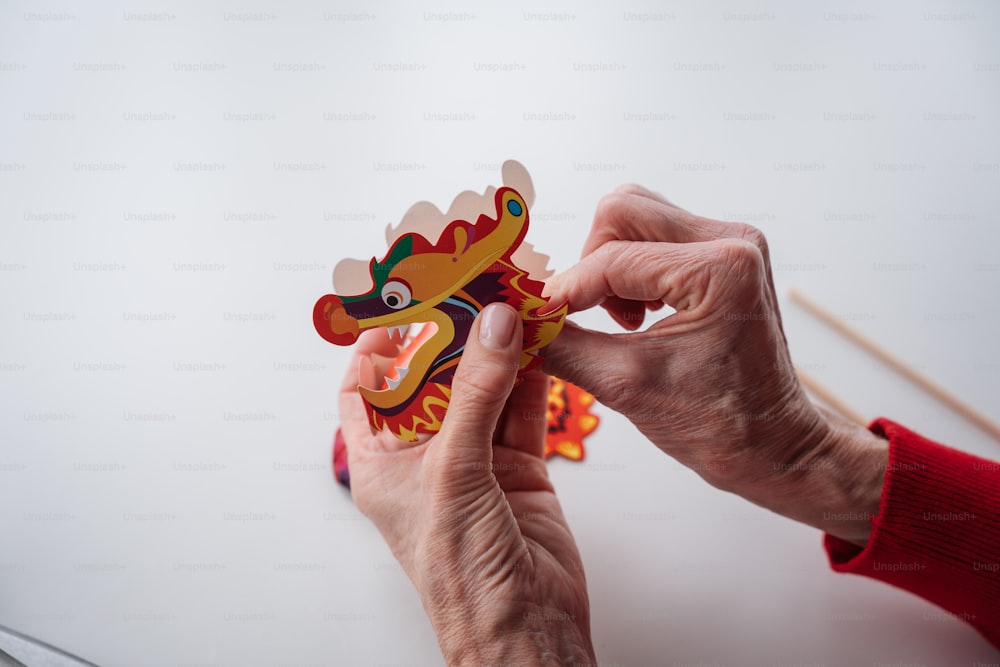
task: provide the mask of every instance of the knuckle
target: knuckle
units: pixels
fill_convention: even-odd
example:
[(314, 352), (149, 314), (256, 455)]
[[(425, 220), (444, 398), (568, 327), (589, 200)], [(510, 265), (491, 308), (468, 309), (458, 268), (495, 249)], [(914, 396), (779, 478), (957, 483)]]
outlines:
[(617, 263), (622, 258), (641, 252), (640, 244), (628, 241), (618, 240), (612, 240), (604, 243), (600, 246), (592, 253), (593, 259), (591, 260), (596, 267), (605, 268)]
[(600, 281), (606, 296), (615, 291), (613, 286), (620, 282), (625, 275), (643, 269), (643, 262), (650, 260), (641, 244), (624, 241), (608, 241), (601, 246), (587, 258), (588, 264), (589, 279)]
[(762, 265), (763, 259), (761, 250), (757, 245), (750, 241), (742, 238), (730, 238), (726, 239), (720, 239), (719, 244), (722, 257), (729, 263), (744, 265)]
[(619, 221), (627, 218), (630, 213), (632, 206), (629, 195), (615, 191), (605, 195), (600, 199), (596, 208), (595, 223), (596, 224), (602, 221), (613, 222)]
[(759, 249), (763, 256), (767, 257), (768, 249), (768, 244), (765, 235), (760, 229), (752, 225), (744, 223), (739, 223), (740, 238), (741, 238), (751, 243)]
[(632, 195), (645, 196), (648, 192), (646, 188), (635, 183), (626, 183), (615, 188), (614, 193), (625, 195)]
[(763, 279), (766, 272), (766, 263), (760, 248), (751, 242), (740, 238), (721, 239), (716, 242), (718, 250), (714, 263), (725, 267), (729, 273), (735, 276), (740, 276), (740, 283), (749, 286), (755, 284), (754, 279), (758, 278)]

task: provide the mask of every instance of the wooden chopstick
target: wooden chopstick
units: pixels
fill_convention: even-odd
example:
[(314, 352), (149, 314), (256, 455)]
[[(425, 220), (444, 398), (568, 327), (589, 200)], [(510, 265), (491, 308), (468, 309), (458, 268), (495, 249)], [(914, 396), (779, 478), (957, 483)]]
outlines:
[(856, 344), (948, 406), (1000, 442), (1000, 426), (948, 391), (915, 369), (882, 348), (797, 290), (791, 288), (789, 295), (791, 300)]

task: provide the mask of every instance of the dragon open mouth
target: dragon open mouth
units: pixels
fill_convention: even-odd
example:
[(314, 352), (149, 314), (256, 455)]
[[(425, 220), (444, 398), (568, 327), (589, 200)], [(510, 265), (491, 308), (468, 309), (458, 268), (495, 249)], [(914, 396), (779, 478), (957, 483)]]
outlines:
[(367, 401), (384, 414), (395, 414), (406, 409), (420, 393), (421, 387), (428, 383), (449, 386), (464, 349), (464, 344), (472, 324), (481, 309), (480, 304), (452, 296), (435, 307), (415, 315), (413, 321), (387, 326), (390, 339), (400, 347), (399, 353), (385, 369), (376, 368), (376, 382), (382, 376), (378, 388), (361, 386), (359, 390)]
[[(398, 326), (391, 326), (387, 328), (390, 341), (399, 347), (399, 354), (386, 369), (376, 366), (376, 375), (383, 378), (378, 387), (365, 387), (368, 389), (382, 391), (388, 390), (393, 391), (397, 390), (408, 374), (413, 359), (422, 345), (432, 339), (437, 327), (432, 323), (415, 323)], [(364, 384), (362, 377), (359, 381)], [(420, 356), (426, 358), (426, 354)]]
[[(371, 360), (374, 370), (374, 386), (366, 386), (366, 377), (359, 378), (362, 395), (373, 405), (386, 409), (407, 404), (423, 382), (433, 376), (443, 361), (440, 357), (448, 346), (448, 339), (441, 334), (435, 322), (418, 322), (387, 327), (390, 341), (397, 345), (399, 352), (395, 358), (375, 358)], [(416, 370), (411, 375), (411, 369), (427, 369), (431, 372)]]

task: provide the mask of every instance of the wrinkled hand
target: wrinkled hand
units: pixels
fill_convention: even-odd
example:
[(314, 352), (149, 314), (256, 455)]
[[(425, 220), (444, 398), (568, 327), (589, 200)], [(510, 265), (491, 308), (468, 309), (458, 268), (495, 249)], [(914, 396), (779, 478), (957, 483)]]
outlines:
[[(550, 482), (543, 457), (549, 377), (539, 372), (529, 373), (513, 388), (521, 346), (520, 323), (515, 311), (506, 305), (489, 305), (475, 322), (455, 377), (449, 410), (439, 433), (416, 444), (403, 443), (385, 431), (373, 434), (364, 415), (364, 405), (357, 391), (359, 371), (349, 371), (340, 392), (341, 429), (347, 446), (353, 496), (360, 510), (375, 523), (420, 594), (448, 663), (559, 664), (594, 663), (589, 628), (589, 605), (580, 556)], [(364, 335), (356, 346), (354, 369), (361, 367), (361, 382), (372, 387), (378, 379), (370, 365), (359, 360), (372, 354), (394, 357), (398, 350), (382, 329)]]
[[(669, 305), (677, 311), (642, 332), (612, 335), (568, 325), (544, 353), (546, 371), (580, 385), (606, 405), (626, 415), (650, 441), (713, 484), (773, 510), (859, 543), (866, 542), (871, 527), (866, 515), (877, 511), (884, 475), (885, 447), (870, 433), (819, 411), (806, 397), (797, 380), (786, 345), (770, 269), (767, 244), (762, 233), (749, 225), (717, 221), (695, 216), (640, 186), (624, 186), (601, 201), (578, 265), (549, 280), (547, 288), (553, 306), (569, 302), (571, 313), (601, 304), (621, 326), (633, 331), (641, 327), (646, 311)], [(856, 513), (859, 520), (841, 520), (848, 513)]]

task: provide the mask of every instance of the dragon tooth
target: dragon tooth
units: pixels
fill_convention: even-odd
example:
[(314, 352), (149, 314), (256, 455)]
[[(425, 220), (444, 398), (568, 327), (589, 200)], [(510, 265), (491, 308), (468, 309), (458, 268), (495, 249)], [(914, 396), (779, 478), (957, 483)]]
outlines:
[(384, 378), (389, 390), (395, 390), (400, 384), (406, 376), (408, 372), (408, 368), (396, 366), (395, 369), (398, 377), (394, 379), (387, 377)]
[(397, 337), (397, 333), (400, 340), (404, 339), (406, 335), (410, 325), (405, 323), (404, 325), (392, 326), (387, 327), (389, 333), (389, 337), (392, 339)]

